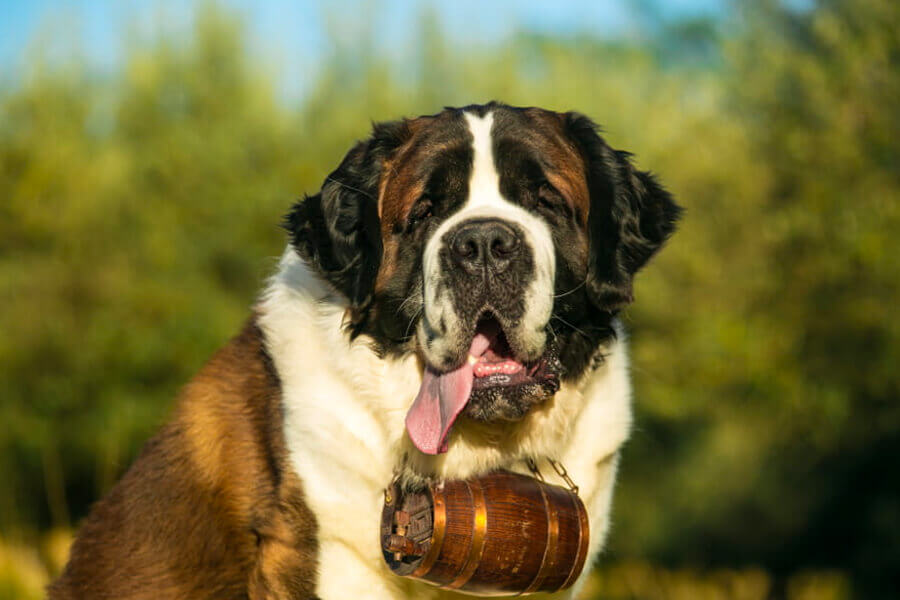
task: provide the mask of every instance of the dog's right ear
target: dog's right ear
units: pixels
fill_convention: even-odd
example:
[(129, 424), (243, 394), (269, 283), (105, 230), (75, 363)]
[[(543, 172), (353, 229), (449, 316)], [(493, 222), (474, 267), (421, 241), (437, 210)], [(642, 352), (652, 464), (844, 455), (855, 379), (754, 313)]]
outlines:
[(392, 154), (410, 136), (406, 121), (375, 124), (371, 138), (355, 145), (344, 158), (339, 167), (326, 178), (319, 193), (306, 197), (294, 205), (283, 223), (290, 234), (292, 246), (303, 259), (350, 301), (350, 307), (358, 315), (367, 308), (372, 299), (375, 281), (382, 259), (382, 242), (378, 212), (379, 183), (386, 162)]

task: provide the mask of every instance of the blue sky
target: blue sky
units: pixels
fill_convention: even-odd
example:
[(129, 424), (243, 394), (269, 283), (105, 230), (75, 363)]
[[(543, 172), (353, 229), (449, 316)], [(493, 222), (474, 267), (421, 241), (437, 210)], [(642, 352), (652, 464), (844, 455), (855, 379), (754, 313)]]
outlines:
[[(721, 14), (728, 0), (574, 0), (567, 1), (493, 0), (449, 0), (426, 2), (413, 0), (327, 1), (301, 0), (218, 0), (221, 4), (238, 13), (247, 26), (251, 51), (288, 74), (309, 70), (328, 50), (329, 32), (348, 36), (368, 20), (374, 21), (377, 37), (375, 41), (387, 52), (400, 56), (414, 50), (411, 33), (419, 16), (429, 5), (436, 11), (449, 37), (455, 44), (486, 43), (497, 40), (519, 29), (558, 33), (592, 32), (604, 35), (626, 34), (634, 26), (632, 6), (640, 4), (656, 5), (663, 15), (670, 18)], [(189, 29), (195, 1), (179, 0), (0, 0), (0, 74), (8, 73), (22, 65), (29, 54), (37, 51), (66, 53), (71, 47), (65, 41), (78, 38), (91, 65), (100, 69), (114, 68), (122, 58), (128, 41)]]

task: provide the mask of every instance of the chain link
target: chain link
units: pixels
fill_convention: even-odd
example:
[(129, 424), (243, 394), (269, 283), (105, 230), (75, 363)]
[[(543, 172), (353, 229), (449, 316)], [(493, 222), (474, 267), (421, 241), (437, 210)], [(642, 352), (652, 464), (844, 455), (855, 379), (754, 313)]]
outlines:
[(542, 474), (533, 459), (529, 457), (526, 459), (526, 463), (530, 471), (531, 471), (535, 478), (542, 482), (546, 482)]
[(548, 461), (557, 473), (565, 482), (569, 487), (574, 494), (578, 495), (579, 488), (569, 476), (564, 466), (560, 463), (552, 459), (548, 459)]
[[(547, 460), (557, 473), (569, 487), (570, 491), (577, 495), (579, 491), (579, 487), (574, 482), (568, 474), (564, 466), (560, 463), (552, 459), (547, 458)], [(526, 461), (527, 466), (534, 476), (534, 477), (542, 482), (546, 481), (533, 458), (528, 457)]]

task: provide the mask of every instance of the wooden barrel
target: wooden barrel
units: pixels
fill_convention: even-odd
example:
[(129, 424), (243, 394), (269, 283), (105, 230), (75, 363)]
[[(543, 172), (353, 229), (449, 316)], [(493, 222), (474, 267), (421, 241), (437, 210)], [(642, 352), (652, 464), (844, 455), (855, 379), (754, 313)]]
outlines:
[(479, 478), (443, 482), (417, 493), (401, 494), (398, 487), (393, 486), (386, 495), (381, 532), (385, 560), (394, 573), (418, 579), (439, 587), (477, 595), (503, 595), (558, 591), (572, 585), (582, 571), (587, 553), (589, 534), (587, 515), (583, 504), (576, 493), (526, 476), (500, 470)]

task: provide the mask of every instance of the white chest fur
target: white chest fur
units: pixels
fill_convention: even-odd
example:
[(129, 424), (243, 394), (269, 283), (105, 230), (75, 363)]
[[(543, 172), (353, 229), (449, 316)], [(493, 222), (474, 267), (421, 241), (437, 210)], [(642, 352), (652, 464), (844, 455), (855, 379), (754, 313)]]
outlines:
[[(316, 594), (324, 600), (351, 598), (412, 598), (445, 597), (432, 587), (394, 576), (383, 563), (378, 542), (382, 492), (405, 453), (410, 459), (410, 468), (447, 477), (462, 477), (500, 467), (522, 471), (524, 457), (553, 458), (562, 461), (579, 487), (590, 517), (591, 537), (589, 561), (600, 551), (605, 537), (619, 446), (626, 440), (631, 424), (630, 392), (624, 334), (605, 349), (606, 361), (577, 386), (564, 386), (549, 405), (529, 415), (515, 428), (498, 435), (486, 428), (459, 426), (451, 433), (449, 453), (430, 458), (414, 450), (405, 433), (404, 417), (420, 386), (421, 374), (414, 357), (397, 360), (378, 358), (364, 338), (351, 343), (340, 326), (346, 310), (339, 297), (315, 277), (289, 247), (259, 305), (259, 323), (282, 383), (285, 438), (292, 466), (303, 483), (307, 502), (317, 518), (319, 535), (319, 575)], [(553, 473), (544, 463), (542, 470), (547, 476)]]

